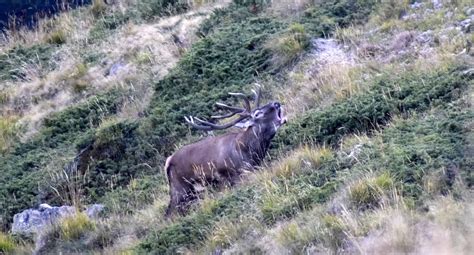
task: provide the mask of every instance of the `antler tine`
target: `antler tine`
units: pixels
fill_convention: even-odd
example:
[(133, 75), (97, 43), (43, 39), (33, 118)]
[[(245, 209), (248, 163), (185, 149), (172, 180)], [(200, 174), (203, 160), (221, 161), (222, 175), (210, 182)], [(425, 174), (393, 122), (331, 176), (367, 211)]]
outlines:
[(210, 117), (213, 119), (223, 119), (231, 117), (238, 113), (239, 112), (232, 112), (222, 115), (214, 115)]
[(218, 102), (217, 101), (216, 106), (222, 109), (230, 111), (231, 112), (220, 115), (211, 116), (212, 119), (223, 119), (231, 117), (237, 114), (239, 117), (230, 122), (221, 125), (210, 122), (196, 117), (188, 116), (185, 117), (186, 122), (196, 129), (204, 130), (208, 131), (216, 129), (225, 129), (230, 127), (250, 117), (251, 115), (251, 106), (249, 98), (245, 94), (241, 93), (229, 93), (229, 95), (238, 97), (243, 99), (245, 108), (241, 108), (233, 106), (230, 106), (226, 104)]
[(233, 92), (229, 93), (229, 95), (230, 95), (242, 98), (243, 99), (245, 104), (245, 109), (248, 111), (246, 112), (251, 112), (251, 108), (249, 99), (248, 98), (245, 94), (241, 93), (231, 93)]
[(255, 84), (257, 91), (253, 89), (252, 90), (253, 94), (254, 92), (255, 98), (255, 102), (256, 108), (259, 108), (260, 106), (261, 90), (261, 85), (259, 83), (255, 83)]
[[(216, 130), (225, 129), (230, 127), (247, 118), (249, 116), (240, 116), (240, 117), (228, 123), (221, 125), (215, 124), (201, 119), (196, 117), (190, 117), (190, 122), (186, 117), (187, 122), (193, 126), (194, 127), (199, 129), (208, 131), (211, 130)], [(196, 124), (197, 121), (200, 124)]]
[(216, 105), (217, 106), (220, 108), (229, 110), (233, 112), (244, 112), (245, 110), (245, 109), (237, 107), (227, 105), (223, 103), (217, 102)]
[(189, 118), (186, 116), (184, 117), (187, 123), (189, 124), (193, 127), (197, 129), (204, 130), (204, 131), (208, 131), (212, 130), (212, 128), (208, 126), (205, 126), (199, 125), (194, 122), (194, 118), (191, 116), (189, 116)]

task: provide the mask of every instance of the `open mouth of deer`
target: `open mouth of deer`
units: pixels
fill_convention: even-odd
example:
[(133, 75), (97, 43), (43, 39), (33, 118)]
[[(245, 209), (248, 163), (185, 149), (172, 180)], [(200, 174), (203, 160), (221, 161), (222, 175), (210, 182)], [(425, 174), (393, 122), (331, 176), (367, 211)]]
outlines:
[(282, 106), (278, 103), (276, 103), (277, 114), (278, 120), (280, 124), (281, 125), (285, 124), (287, 122), (287, 118), (285, 117), (283, 113)]

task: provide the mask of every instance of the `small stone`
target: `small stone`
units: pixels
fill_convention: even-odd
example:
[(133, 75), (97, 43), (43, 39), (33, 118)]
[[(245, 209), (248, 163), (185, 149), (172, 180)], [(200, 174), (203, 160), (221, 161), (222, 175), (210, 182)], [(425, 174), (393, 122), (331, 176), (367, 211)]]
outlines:
[(460, 22), (459, 21), (459, 25), (462, 31), (466, 33), (469, 33), (471, 29), (472, 25), (472, 20), (469, 18), (464, 20)]
[(93, 218), (98, 218), (100, 214), (105, 208), (105, 206), (101, 204), (94, 204), (87, 207), (86, 212), (87, 216), (92, 219)]
[(469, 16), (474, 15), (474, 7), (470, 8), (468, 8), (465, 12), (467, 16)]
[(415, 9), (421, 8), (423, 5), (424, 4), (420, 2), (416, 2), (412, 4), (410, 4), (410, 8)]
[(441, 9), (443, 7), (443, 3), (439, 0), (432, 0), (433, 5), (435, 9)]

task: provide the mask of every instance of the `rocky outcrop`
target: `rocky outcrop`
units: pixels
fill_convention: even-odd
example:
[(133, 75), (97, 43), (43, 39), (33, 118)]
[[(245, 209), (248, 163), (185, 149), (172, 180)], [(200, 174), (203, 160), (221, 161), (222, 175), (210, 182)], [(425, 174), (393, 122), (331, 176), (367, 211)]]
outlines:
[[(41, 232), (46, 228), (51, 225), (57, 223), (61, 219), (76, 214), (77, 210), (74, 206), (62, 206), (58, 207), (45, 204), (41, 204), (38, 209), (28, 209), (14, 216), (14, 221), (12, 225), (12, 234), (28, 235), (32, 235), (37, 234)], [(104, 205), (100, 204), (94, 204), (87, 207), (85, 211), (89, 218), (97, 218), (104, 209)]]

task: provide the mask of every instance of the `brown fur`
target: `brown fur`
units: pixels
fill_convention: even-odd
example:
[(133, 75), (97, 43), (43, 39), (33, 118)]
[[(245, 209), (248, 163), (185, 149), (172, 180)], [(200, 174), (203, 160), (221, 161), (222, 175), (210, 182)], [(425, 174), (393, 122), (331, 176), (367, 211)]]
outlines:
[(209, 184), (213, 184), (220, 188), (229, 185), (233, 185), (239, 182), (242, 171), (247, 169), (250, 170), (262, 161), (273, 137), (278, 129), (284, 122), (281, 117), (280, 107), (278, 103), (271, 103), (258, 109), (259, 113), (256, 117), (251, 119), (251, 125), (243, 131), (229, 133), (215, 137), (209, 137), (195, 143), (187, 145), (180, 149), (167, 159), (165, 167), (170, 185), (170, 203), (165, 215), (169, 216), (177, 212), (181, 214), (186, 212), (189, 204), (197, 198), (197, 191), (195, 187), (197, 185), (205, 186)]

